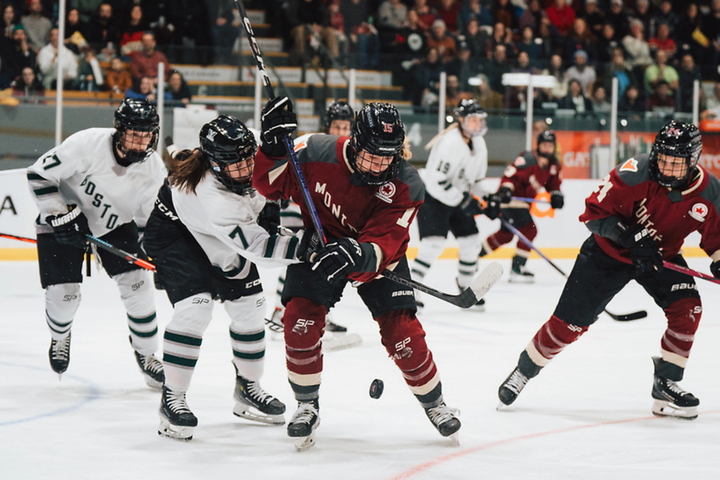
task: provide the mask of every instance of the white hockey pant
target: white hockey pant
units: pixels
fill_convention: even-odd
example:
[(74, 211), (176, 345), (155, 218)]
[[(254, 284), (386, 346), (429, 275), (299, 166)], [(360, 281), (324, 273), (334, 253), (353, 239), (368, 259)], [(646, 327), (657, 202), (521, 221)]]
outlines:
[(52, 339), (58, 341), (67, 337), (71, 329), (72, 323), (81, 301), (80, 283), (66, 283), (64, 284), (51, 285), (46, 288), (45, 293), (46, 321), (49, 328)]
[(464, 289), (470, 286), (478, 269), (478, 258), (482, 245), (479, 234), (475, 234), (467, 236), (456, 238), (459, 249), (459, 257), (457, 283), (460, 288)]
[(158, 348), (158, 323), (156, 318), (154, 297), (155, 293), (154, 283), (150, 273), (145, 270), (133, 270), (112, 277), (118, 287), (121, 299), (125, 307), (127, 313), (131, 342), (134, 350), (143, 355), (153, 354)]

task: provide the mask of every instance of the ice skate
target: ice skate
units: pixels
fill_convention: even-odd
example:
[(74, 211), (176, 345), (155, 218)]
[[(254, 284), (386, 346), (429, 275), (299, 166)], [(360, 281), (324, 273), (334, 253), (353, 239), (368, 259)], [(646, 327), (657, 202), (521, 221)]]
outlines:
[(68, 368), (70, 356), (71, 333), (69, 333), (63, 340), (56, 341), (58, 340), (51, 339), (51, 345), (49, 349), (49, 359), (52, 370), (58, 374), (61, 381), (62, 375)]
[(286, 407), (281, 401), (264, 391), (258, 382), (248, 380), (243, 377), (238, 375), (236, 378), (236, 384), (234, 392), (235, 405), (233, 409), (233, 414), (239, 417), (258, 422), (274, 425), (285, 425), (284, 414)]
[(525, 268), (527, 260), (527, 258), (515, 255), (513, 258), (509, 281), (512, 283), (524, 283), (529, 284), (534, 283), (534, 274), (530, 272)]
[(135, 351), (134, 353), (139, 368), (147, 385), (152, 388), (160, 389), (163, 386), (165, 378), (164, 374), (163, 365), (153, 354), (147, 355), (143, 355)]
[(317, 401), (312, 402), (298, 402), (298, 407), (287, 426), (287, 431), (289, 436), (295, 439), (295, 447), (297, 451), (304, 451), (315, 445), (314, 433), (320, 423), (319, 410), (319, 406)]
[(502, 407), (511, 405), (514, 402), (529, 380), (522, 372), (521, 374), (519, 367), (516, 367), (513, 371), (500, 386), (498, 391), (498, 395), (500, 402), (498, 405), (497, 409), (501, 409)]
[(198, 420), (189, 408), (186, 401), (186, 391), (174, 391), (163, 386), (161, 405), (159, 410), (160, 424), (158, 431), (159, 435), (183, 441), (190, 441), (193, 437), (193, 429), (198, 425)]
[[(696, 419), (698, 416), (697, 408), (699, 404), (699, 400), (692, 394), (679, 387), (675, 381), (664, 378), (655, 374), (652, 391), (652, 396), (654, 400), (652, 411), (654, 415), (690, 420)], [(653, 357), (653, 361), (657, 364), (661, 359), (658, 357)]]
[(361, 344), (363, 339), (357, 333), (348, 333), (347, 328), (332, 321), (332, 317), (329, 312), (326, 317), (322, 344), (324, 351), (334, 351), (352, 348)]
[(458, 410), (447, 407), (445, 403), (441, 402), (438, 406), (434, 407), (425, 408), (425, 412), (427, 416), (441, 435), (450, 438), (454, 444), (459, 445), (459, 434), (458, 432), (461, 427), (461, 421), (456, 417), (460, 414)]

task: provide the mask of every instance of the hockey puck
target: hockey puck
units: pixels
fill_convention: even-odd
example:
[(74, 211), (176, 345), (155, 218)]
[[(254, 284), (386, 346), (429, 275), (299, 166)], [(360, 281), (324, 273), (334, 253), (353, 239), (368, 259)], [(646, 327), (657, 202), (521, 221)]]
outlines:
[(384, 389), (384, 385), (383, 381), (379, 379), (375, 379), (371, 384), (369, 391), (370, 397), (374, 399), (379, 399), (382, 394)]

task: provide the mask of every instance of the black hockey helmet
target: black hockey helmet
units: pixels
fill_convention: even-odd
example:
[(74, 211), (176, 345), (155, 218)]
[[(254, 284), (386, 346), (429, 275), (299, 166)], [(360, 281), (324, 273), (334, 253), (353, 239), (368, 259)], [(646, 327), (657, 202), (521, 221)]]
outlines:
[[(548, 158), (553, 157), (556, 150), (556, 136), (553, 130), (543, 130), (537, 137), (537, 144), (536, 148), (537, 154), (541, 156), (545, 156)], [(549, 155), (544, 155), (540, 153), (540, 145), (545, 142), (553, 143), (553, 154)]]
[[(651, 174), (660, 185), (670, 188), (682, 187), (691, 176), (696, 168), (702, 149), (702, 139), (698, 128), (693, 124), (672, 120), (662, 127), (656, 136), (649, 158), (649, 169)], [(680, 177), (662, 175), (658, 164), (659, 155), (684, 158), (687, 166), (685, 173)]]
[[(475, 99), (462, 99), (454, 111), (454, 113), (460, 122), (460, 125), (465, 135), (472, 137), (485, 135), (488, 130), (486, 119), (488, 115), (484, 108)], [(475, 116), (481, 119), (480, 126), (477, 128), (469, 128), (464, 120), (465, 119), (471, 116)]]
[[(115, 147), (123, 156), (127, 164), (144, 161), (154, 152), (157, 146), (159, 137), (159, 116), (154, 106), (145, 99), (129, 99), (125, 98), (114, 114), (114, 124), (116, 131), (114, 135)], [(136, 145), (126, 140), (127, 131), (142, 132), (152, 132), (150, 141), (145, 148), (132, 148)]]
[(353, 121), (354, 123), (355, 114), (353, 109), (347, 102), (339, 100), (333, 100), (328, 106), (326, 110), (324, 122), (324, 129), (325, 133), (328, 133), (333, 120), (342, 120), (349, 121), (352, 127)]
[[(222, 115), (204, 125), (201, 129), (199, 135), (201, 149), (210, 165), (211, 169), (221, 183), (233, 192), (242, 195), (252, 191), (252, 176), (255, 155), (257, 150), (257, 142), (253, 133), (239, 120), (231, 116)], [(232, 177), (232, 172), (240, 172), (239, 176)]]
[[(398, 111), (393, 105), (386, 103), (370, 103), (363, 106), (357, 115), (352, 131), (351, 147), (352, 151), (349, 160), (355, 171), (353, 175), (361, 184), (370, 185), (381, 185), (391, 180), (397, 175), (400, 165), (403, 160), (403, 149), (405, 137), (404, 127)], [(370, 171), (361, 171), (357, 164), (358, 157), (363, 151), (375, 156), (392, 157), (392, 162), (385, 170), (374, 174)]]

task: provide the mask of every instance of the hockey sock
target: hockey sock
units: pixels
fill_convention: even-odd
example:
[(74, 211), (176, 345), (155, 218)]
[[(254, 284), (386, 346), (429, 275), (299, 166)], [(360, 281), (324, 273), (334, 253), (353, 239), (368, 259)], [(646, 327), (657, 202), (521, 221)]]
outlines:
[(225, 309), (231, 319), (230, 334), (233, 353), (233, 362), (239, 375), (251, 381), (258, 381), (262, 377), (264, 369), (265, 343), (264, 315), (265, 307), (265, 297), (262, 293), (224, 302)]
[(477, 271), (477, 266), (480, 249), (480, 239), (478, 234), (476, 234), (457, 238), (459, 250), (459, 257), (457, 283), (461, 290), (470, 286)]
[(51, 285), (46, 288), (45, 293), (46, 321), (49, 328), (52, 339), (58, 341), (63, 340), (70, 332), (73, 320), (81, 301), (80, 284), (74, 283)]
[[(690, 297), (681, 299), (673, 303), (664, 309), (668, 321), (668, 325), (661, 341), (661, 356), (666, 361), (684, 368), (687, 362), (694, 340), (694, 336), (699, 324), (702, 314), (702, 306), (699, 298)], [(666, 377), (674, 380), (676, 379), (670, 377)]]
[(417, 279), (422, 279), (427, 273), (433, 263), (439, 257), (443, 250), (446, 238), (439, 236), (430, 236), (422, 239), (419, 246), (417, 255), (411, 269), (412, 276)]
[(154, 284), (148, 272), (141, 270), (133, 270), (112, 277), (119, 289), (122, 301), (126, 309), (131, 340), (134, 350), (143, 355), (153, 354), (158, 348), (158, 324), (155, 312), (154, 297)]
[(588, 330), (587, 326), (583, 327), (572, 325), (567, 323), (553, 315), (541, 328), (535, 335), (530, 344), (526, 347), (526, 351), (531, 361), (540, 367), (544, 367), (568, 345), (572, 343)]
[(321, 338), (325, 324), (326, 308), (307, 299), (299, 297), (294, 297), (287, 303), (284, 317), (284, 334), (286, 349), (286, 363), (290, 382), (300, 386), (319, 385), (323, 364), (323, 359), (321, 347)]

